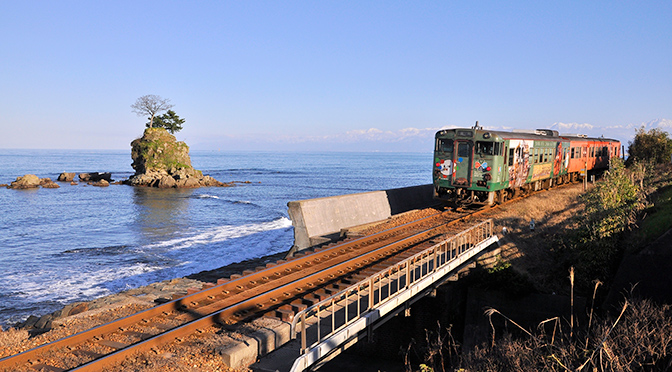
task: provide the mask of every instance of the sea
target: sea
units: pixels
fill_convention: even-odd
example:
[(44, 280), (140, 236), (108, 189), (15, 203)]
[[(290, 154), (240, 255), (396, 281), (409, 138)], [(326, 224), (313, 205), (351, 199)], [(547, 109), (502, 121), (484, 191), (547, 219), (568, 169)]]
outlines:
[[(7, 327), (24, 320), (30, 315), (43, 315), (57, 310), (67, 303), (88, 300), (152, 283), (213, 269), (244, 260), (287, 251), (293, 244), (293, 227), (287, 211), (287, 203), (291, 201), (403, 187), (431, 183), (432, 153), (248, 152), (192, 151), (190, 155), (194, 167), (222, 182), (237, 181), (234, 187), (212, 187), (192, 189), (156, 189), (117, 185), (102, 188), (81, 184), (60, 183), (59, 189), (16, 190), (0, 188), (0, 326)], [(0, 184), (10, 183), (20, 176), (31, 174), (56, 180), (60, 172), (111, 172), (113, 180), (124, 180), (134, 174), (130, 151), (46, 150), (0, 150)]]

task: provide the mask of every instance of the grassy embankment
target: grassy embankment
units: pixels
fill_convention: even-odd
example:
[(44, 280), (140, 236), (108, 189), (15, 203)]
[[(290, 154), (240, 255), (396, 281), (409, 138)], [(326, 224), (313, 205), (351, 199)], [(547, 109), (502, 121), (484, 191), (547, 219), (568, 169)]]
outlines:
[[(624, 255), (637, 253), (672, 227), (672, 166), (636, 164), (626, 169), (620, 160), (614, 160), (610, 172), (580, 199), (585, 206), (584, 211), (576, 216), (571, 228), (560, 232), (546, 244), (557, 263), (557, 269), (549, 271), (547, 280), (563, 280), (572, 298), (579, 295), (591, 299), (587, 323), (579, 325), (572, 319), (551, 318), (543, 322), (536, 331), (525, 329), (494, 309), (489, 309), (485, 316), (502, 316), (524, 336), (515, 338), (506, 330), (492, 330), (492, 341), (471, 351), (461, 351), (448, 330), (428, 331), (423, 350), (425, 357), (424, 364), (419, 365), (419, 371), (499, 371), (522, 370), (569, 371), (660, 371), (672, 369), (672, 307), (668, 304), (657, 304), (645, 299), (624, 299), (619, 311), (611, 313), (598, 310), (597, 306), (604, 298)], [(483, 278), (485, 282), (501, 282), (504, 277), (512, 292), (537, 291), (534, 280), (518, 273), (507, 262), (501, 262)], [(407, 371), (415, 370), (407, 363)]]

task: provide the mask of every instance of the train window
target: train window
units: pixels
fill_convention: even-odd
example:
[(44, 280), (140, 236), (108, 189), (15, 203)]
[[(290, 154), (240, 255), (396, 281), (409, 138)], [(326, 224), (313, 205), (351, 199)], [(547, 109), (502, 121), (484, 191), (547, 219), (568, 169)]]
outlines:
[(494, 155), (499, 156), (501, 156), (502, 155), (503, 143), (499, 142), (496, 142), (494, 145)]
[(550, 156), (549, 151), (551, 149), (546, 148), (548, 149), (544, 149), (544, 162), (548, 162), (549, 160), (549, 154)]
[(437, 151), (444, 152), (448, 152), (452, 153), (453, 151), (453, 140), (451, 139), (438, 139), (437, 142)]
[(469, 143), (465, 142), (458, 142), (458, 146), (457, 152), (459, 157), (467, 157), (471, 156), (471, 147)]
[(536, 149), (533, 149), (532, 156), (532, 163), (537, 163), (537, 159), (538, 149), (534, 148)]
[(509, 154), (508, 165), (511, 166), (513, 165), (514, 159), (514, 153), (515, 149), (509, 149)]
[(495, 143), (491, 142), (477, 141), (476, 144), (476, 152), (477, 154), (486, 155), (494, 155), (495, 153)]
[(572, 159), (575, 158), (575, 149), (573, 146), (571, 149), (571, 156), (570, 156)]

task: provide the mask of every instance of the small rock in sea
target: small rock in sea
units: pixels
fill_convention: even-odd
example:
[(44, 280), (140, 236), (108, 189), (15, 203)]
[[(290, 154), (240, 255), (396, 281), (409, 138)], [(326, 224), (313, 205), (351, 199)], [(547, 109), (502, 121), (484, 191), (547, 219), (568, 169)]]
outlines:
[(101, 187), (105, 187), (109, 186), (109, 182), (103, 179), (102, 179), (97, 182), (91, 183), (89, 183), (93, 186)]
[(41, 185), (44, 188), (59, 188), (61, 187), (57, 184), (53, 182), (48, 182), (50, 183), (45, 183)]
[(74, 179), (76, 174), (73, 172), (63, 172), (58, 176), (57, 181), (66, 182), (73, 182)]
[(14, 189), (22, 189), (35, 188), (39, 187), (40, 183), (40, 179), (36, 175), (30, 174), (26, 174), (26, 175), (18, 177), (15, 181), (11, 183), (10, 187)]
[(60, 188), (60, 186), (54, 182), (49, 178), (43, 178), (41, 179), (40, 180), (40, 186), (42, 186), (44, 188)]
[(70, 182), (71, 185), (77, 185), (79, 184), (75, 181)]
[(93, 172), (91, 173), (82, 173), (78, 176), (80, 180), (80, 181), (87, 182), (98, 182), (102, 180), (104, 180), (108, 182), (112, 182), (111, 176), (111, 172)]

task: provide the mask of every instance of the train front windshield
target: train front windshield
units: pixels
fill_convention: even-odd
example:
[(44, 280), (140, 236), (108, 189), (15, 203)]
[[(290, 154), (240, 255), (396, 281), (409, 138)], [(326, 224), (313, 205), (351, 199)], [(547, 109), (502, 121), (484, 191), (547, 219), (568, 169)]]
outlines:
[(476, 142), (476, 152), (477, 154), (486, 155), (494, 155), (495, 153), (494, 149), (495, 147), (495, 143), (493, 142), (487, 142), (480, 141)]
[(453, 151), (453, 140), (451, 139), (437, 139), (437, 144), (436, 151), (441, 152), (448, 153), (452, 153)]

